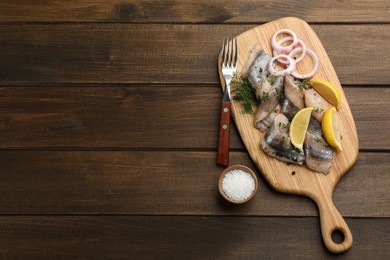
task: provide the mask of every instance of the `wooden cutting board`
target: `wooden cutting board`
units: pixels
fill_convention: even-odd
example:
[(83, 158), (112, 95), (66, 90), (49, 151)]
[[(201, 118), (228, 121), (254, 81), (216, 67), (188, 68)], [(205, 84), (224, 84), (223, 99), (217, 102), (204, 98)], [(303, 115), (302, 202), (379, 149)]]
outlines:
[[(253, 115), (243, 114), (241, 104), (232, 101), (232, 116), (248, 152), (261, 173), (264, 177), (275, 190), (286, 193), (302, 195), (312, 198), (318, 204), (323, 239), (326, 246), (331, 252), (338, 253), (348, 250), (352, 244), (352, 235), (346, 223), (332, 201), (332, 196), (335, 186), (340, 179), (356, 162), (358, 153), (358, 138), (355, 124), (347, 101), (333, 66), (321, 42), (314, 31), (305, 21), (292, 17), (287, 17), (256, 27), (237, 36), (238, 50), (238, 71), (239, 75), (248, 57), (250, 51), (255, 44), (260, 44), (267, 53), (271, 54), (271, 38), (276, 31), (286, 28), (292, 30), (317, 54), (320, 63), (319, 68), (314, 77), (325, 79), (333, 83), (339, 90), (341, 94), (341, 107), (337, 112), (343, 152), (335, 152), (331, 170), (328, 175), (312, 171), (306, 167), (282, 162), (269, 156), (262, 151), (259, 144), (264, 135), (253, 126)], [(306, 58), (298, 65), (298, 72), (303, 73), (311, 70), (311, 58)], [(344, 241), (338, 245), (332, 239), (332, 233), (337, 230), (344, 234)], [(220, 72), (220, 78), (224, 89), (224, 81)]]

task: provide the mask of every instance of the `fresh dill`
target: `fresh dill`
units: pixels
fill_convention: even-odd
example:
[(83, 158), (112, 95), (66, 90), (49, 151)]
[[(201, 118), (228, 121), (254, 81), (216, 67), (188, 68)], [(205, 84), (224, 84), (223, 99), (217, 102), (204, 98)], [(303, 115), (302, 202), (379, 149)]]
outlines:
[(301, 81), (298, 81), (297, 86), (299, 89), (303, 89), (308, 90), (312, 88), (312, 85), (311, 87), (310, 82), (311, 78), (308, 78)]
[(262, 79), (263, 75), (263, 69), (261, 68), (259, 68), (259, 72), (257, 76), (257, 78)]
[(319, 114), (323, 112), (324, 110), (322, 108), (318, 107), (313, 111)]
[(316, 135), (314, 140), (319, 143), (322, 143), (322, 141), (320, 137), (317, 136)]
[(264, 91), (262, 93), (262, 99), (265, 103), (266, 102), (269, 100), (269, 93)]
[(279, 122), (278, 126), (280, 129), (284, 129), (288, 127), (288, 124), (284, 124), (286, 123)]
[(278, 97), (278, 100), (281, 102), (283, 100), (284, 96), (284, 86), (280, 87), (282, 88), (276, 88), (276, 92)]
[(275, 82), (275, 76), (271, 74), (270, 73), (267, 77), (267, 81), (271, 84), (269, 85), (273, 85)]
[(247, 77), (242, 77), (236, 74), (234, 74), (233, 78), (230, 84), (232, 96), (233, 96), (233, 101), (239, 102), (242, 104), (243, 108), (243, 113), (254, 114), (255, 112), (253, 107), (257, 107), (259, 103), (256, 97), (256, 94), (249, 81)]

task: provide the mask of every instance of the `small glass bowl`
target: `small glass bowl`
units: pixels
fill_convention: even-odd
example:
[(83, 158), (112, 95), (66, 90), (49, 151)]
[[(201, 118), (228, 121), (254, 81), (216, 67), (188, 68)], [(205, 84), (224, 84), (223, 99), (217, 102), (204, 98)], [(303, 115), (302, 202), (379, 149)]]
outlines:
[[(225, 169), (221, 174), (219, 178), (218, 185), (219, 191), (222, 196), (228, 201), (235, 204), (242, 204), (247, 202), (253, 198), (257, 192), (258, 188), (258, 180), (256, 175), (250, 168), (243, 165), (234, 165)], [(251, 194), (251, 195), (246, 198), (246, 199), (241, 201), (237, 201), (227, 196), (224, 192), (222, 188), (222, 181), (227, 173), (228, 173), (233, 170), (242, 170), (250, 174), (251, 175), (255, 182), (255, 188)]]

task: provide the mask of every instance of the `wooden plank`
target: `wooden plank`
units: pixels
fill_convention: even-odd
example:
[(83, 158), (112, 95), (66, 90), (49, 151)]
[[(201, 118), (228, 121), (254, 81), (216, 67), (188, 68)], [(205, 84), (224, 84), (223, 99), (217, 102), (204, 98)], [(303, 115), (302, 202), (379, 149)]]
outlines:
[[(41, 87), (37, 86), (17, 87), (0, 87), (0, 148), (43, 148), (47, 147), (80, 148), (151, 149), (155, 148), (172, 149), (217, 149), (218, 129), (222, 91), (218, 85), (196, 86), (189, 85), (160, 87), (155, 86), (121, 87), (110, 85), (99, 87), (88, 85), (84, 86)], [(390, 123), (390, 114), (382, 111), (390, 111), (390, 89), (371, 87), (345, 87), (344, 91), (349, 102), (357, 126), (360, 145), (360, 149), (390, 149), (390, 139), (386, 138)], [(233, 124), (231, 136), (231, 148), (245, 149)]]
[[(219, 175), (224, 168), (216, 165), (216, 152), (186, 152), (164, 151), (159, 152), (139, 151), (47, 151), (0, 151), (0, 213), (5, 214), (108, 214), (219, 215), (264, 216), (318, 216), (316, 204), (304, 197), (279, 193), (271, 189), (262, 177), (259, 177), (259, 191), (247, 205), (235, 206), (225, 202), (219, 194), (217, 186)], [(390, 217), (388, 165), (390, 153), (360, 153), (358, 162), (341, 180), (334, 191), (334, 202), (344, 217)], [(259, 175), (247, 154), (242, 152), (232, 152), (230, 156), (230, 164), (241, 164), (249, 166)]]
[[(9, 217), (0, 217), (0, 257), (5, 258), (95, 258), (180, 259), (283, 259), (287, 256), (294, 259), (325, 259), (335, 256), (325, 249), (319, 234), (319, 223), (317, 218), (272, 218), (268, 217), (254, 218), (223, 217), (131, 216), (57, 216), (48, 217), (28, 216), (22, 217), (13, 216)], [(382, 259), (390, 259), (390, 251), (385, 249), (390, 247), (389, 233), (390, 223), (389, 219), (353, 219), (346, 219), (354, 235), (354, 244), (348, 252), (338, 257), (345, 259), (370, 259), (375, 255)], [(376, 244), (372, 241), (381, 241)]]
[(390, 88), (376, 88), (376, 91), (367, 91), (367, 88), (344, 88), (345, 93), (347, 98), (357, 127), (359, 140), (359, 147), (362, 149), (380, 149), (389, 150), (390, 139), (386, 137), (388, 132), (384, 129), (390, 129), (390, 113), (384, 112), (385, 111), (390, 111), (390, 104), (388, 102), (382, 106), (384, 110), (380, 110), (380, 106), (376, 106), (378, 99), (378, 95), (386, 98), (384, 99), (390, 98)]
[[(224, 37), (238, 35), (256, 25), (193, 25), (157, 24), (151, 25), (137, 24), (4, 24), (0, 26), (0, 47), (0, 84), (79, 83), (187, 83), (195, 84), (204, 83), (219, 83), (216, 66), (218, 53)], [(390, 42), (390, 25), (312, 25), (318, 35), (330, 57), (342, 84), (388, 84), (390, 80), (390, 63), (379, 50)], [(356, 45), (365, 47), (356, 51)]]
[(385, 0), (370, 1), (369, 8), (367, 8), (367, 1), (359, 0), (335, 1), (331, 0), (321, 1), (310, 1), (300, 2), (289, 0), (280, 1), (252, 0), (232, 1), (218, 0), (212, 1), (200, 0), (195, 2), (189, 0), (175, 1), (171, 0), (163, 1), (154, 0), (150, 1), (142, 0), (113, 0), (109, 1), (101, 0), (73, 0), (62, 3), (50, 1), (34, 1), (34, 5), (27, 1), (22, 1), (2, 0), (0, 4), (0, 20), (7, 22), (126, 22), (135, 23), (139, 22), (158, 23), (261, 23), (277, 19), (284, 16), (295, 16), (311, 22), (348, 22), (352, 23), (361, 22), (390, 22), (387, 11), (390, 7), (389, 2)]

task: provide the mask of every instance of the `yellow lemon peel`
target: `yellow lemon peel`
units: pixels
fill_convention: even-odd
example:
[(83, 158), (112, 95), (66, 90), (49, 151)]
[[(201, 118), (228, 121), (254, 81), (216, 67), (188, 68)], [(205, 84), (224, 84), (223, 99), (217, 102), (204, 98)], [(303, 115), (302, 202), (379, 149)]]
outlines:
[(324, 98), (332, 105), (336, 107), (337, 111), (338, 110), (340, 109), (341, 101), (341, 95), (339, 91), (333, 84), (326, 80), (322, 79), (315, 79), (317, 78), (310, 80), (309, 84)]
[(331, 108), (327, 110), (324, 114), (321, 125), (322, 127), (323, 134), (327, 142), (338, 151), (342, 152), (341, 140), (340, 136), (339, 129), (336, 119), (336, 111), (335, 107), (331, 107)]
[(302, 151), (303, 151), (303, 145), (305, 138), (306, 133), (311, 116), (312, 112), (314, 108), (312, 107), (308, 107), (300, 110), (294, 117), (291, 122), (289, 133), (291, 139), (291, 143), (297, 148)]

